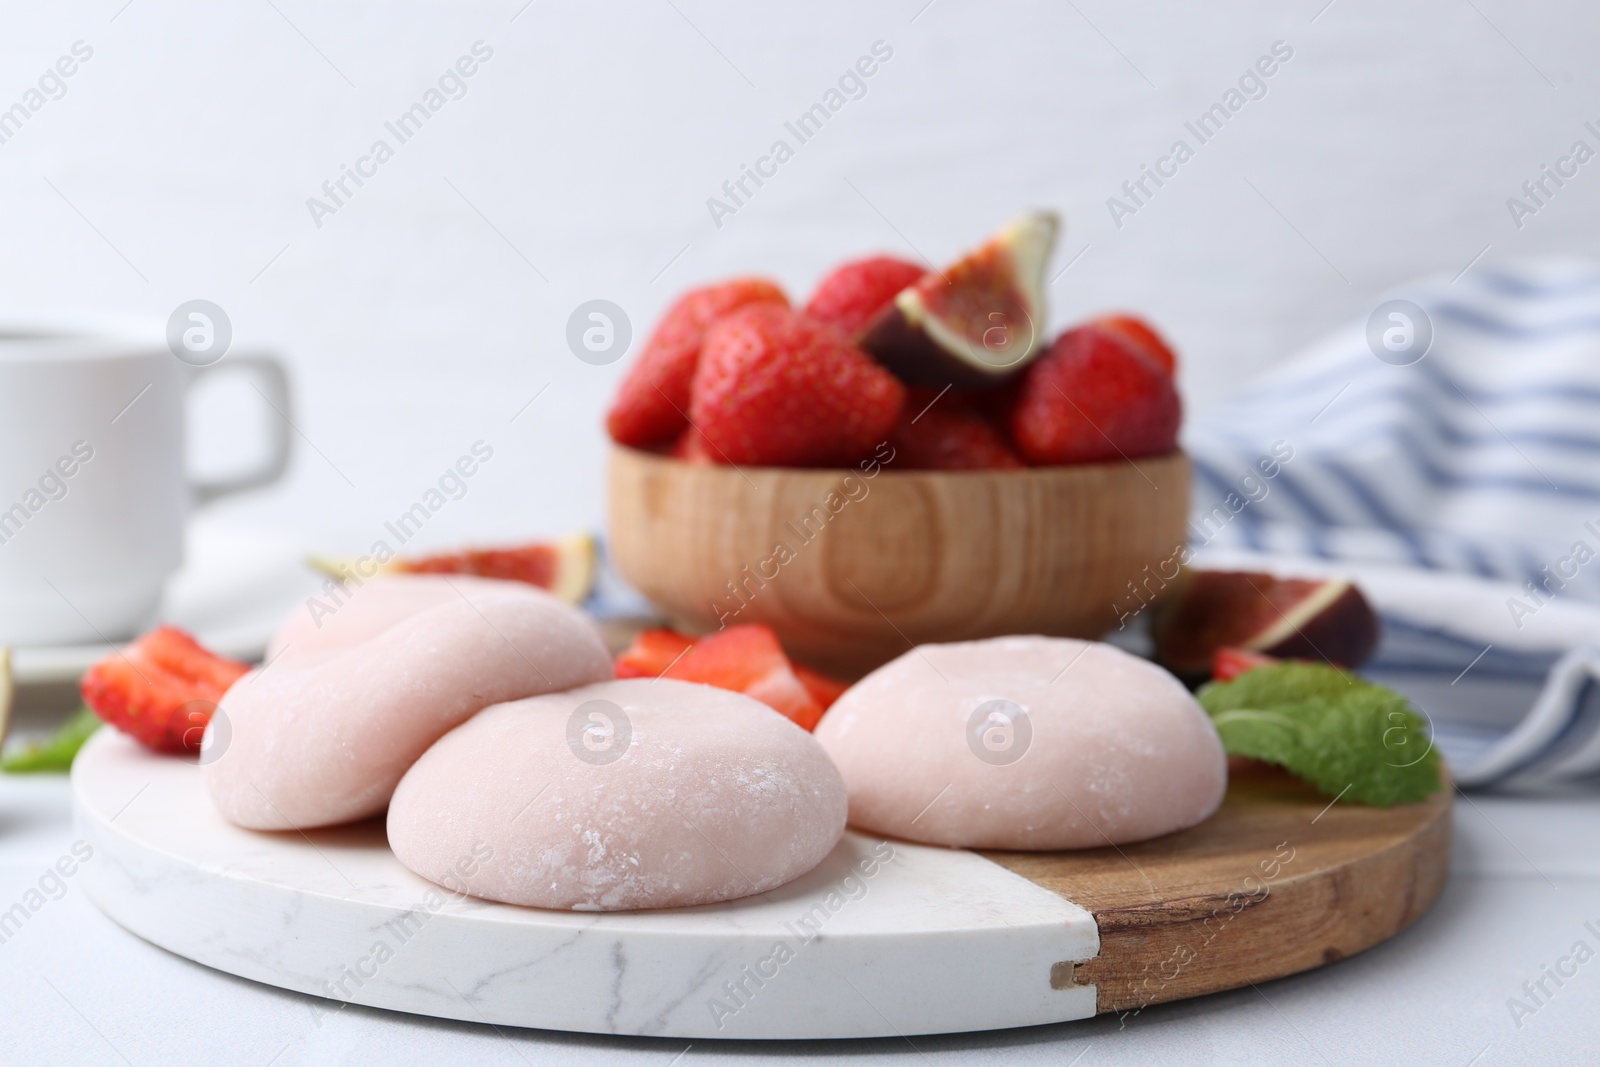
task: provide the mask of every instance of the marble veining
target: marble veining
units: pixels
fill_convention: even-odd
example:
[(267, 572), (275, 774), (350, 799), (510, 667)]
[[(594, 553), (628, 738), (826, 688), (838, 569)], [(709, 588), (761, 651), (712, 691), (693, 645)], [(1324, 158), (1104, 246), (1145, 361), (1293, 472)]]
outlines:
[(1050, 988), (1051, 965), (1096, 956), (1099, 936), (1091, 916), (1080, 907), (970, 852), (912, 845), (850, 832), (815, 871), (765, 894), (724, 904), (636, 913), (555, 912), (487, 902), (453, 893), (413, 875), (389, 852), (381, 821), (307, 832), (258, 833), (233, 826), (214, 813), (194, 764), (151, 754), (112, 731), (101, 731), (80, 754), (73, 771), (74, 820), (96, 854), (84, 867), (85, 886), (100, 908), (130, 931), (170, 951), (231, 974), (343, 1002), (477, 1022), (601, 1033), (692, 1038), (817, 1038), (887, 1036), (1011, 1027), (1090, 1017), (1096, 1008), (1094, 987)]

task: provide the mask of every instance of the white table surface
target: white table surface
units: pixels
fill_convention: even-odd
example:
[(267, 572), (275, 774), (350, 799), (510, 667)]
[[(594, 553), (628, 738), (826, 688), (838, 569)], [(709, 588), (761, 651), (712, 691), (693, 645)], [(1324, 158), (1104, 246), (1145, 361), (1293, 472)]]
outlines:
[[(722, 1043), (613, 1038), (473, 1025), (338, 1005), (215, 972), (147, 944), (105, 918), (69, 877), (65, 894), (47, 904), (0, 947), (0, 1062), (283, 1065), (300, 1063), (669, 1064), (768, 1062), (1038, 1063), (1095, 1065), (1118, 1063), (1323, 1063), (1491, 1064), (1589, 1062), (1600, 1045), (1600, 958), (1592, 960), (1518, 1027), (1506, 1002), (1583, 939), (1600, 948), (1584, 922), (1600, 925), (1600, 796), (1562, 799), (1486, 797), (1457, 801), (1453, 876), (1435, 909), (1404, 934), (1367, 952), (1323, 969), (1244, 990), (1148, 1009), (1136, 1016), (980, 1034), (841, 1042)], [(17, 901), (74, 842), (65, 777), (2, 777), (0, 781), (0, 909)]]

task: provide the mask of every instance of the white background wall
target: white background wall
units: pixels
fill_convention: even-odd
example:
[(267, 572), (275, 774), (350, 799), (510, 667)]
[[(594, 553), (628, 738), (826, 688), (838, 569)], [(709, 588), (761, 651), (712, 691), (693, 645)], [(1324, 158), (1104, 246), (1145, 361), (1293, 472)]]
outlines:
[[(210, 298), (230, 312), (237, 345), (280, 344), (294, 364), (302, 447), (286, 484), (219, 507), (330, 549), (363, 546), (480, 437), (496, 457), (425, 531), (428, 542), (526, 536), (599, 523), (602, 505), (600, 413), (626, 365), (585, 366), (564, 345), (565, 321), (576, 303), (603, 296), (627, 308), (639, 336), (681, 288), (737, 272), (769, 272), (800, 297), (838, 259), (877, 249), (948, 260), (1023, 206), (1056, 206), (1070, 221), (1055, 269), (1088, 248), (1051, 289), (1053, 326), (1114, 305), (1144, 310), (1177, 341), (1190, 412), (1202, 412), (1240, 382), (1416, 275), (1534, 254), (1588, 252), (1600, 236), (1600, 161), (1587, 167), (1519, 230), (1504, 202), (1600, 118), (1600, 7), (1501, 0), (1004, 3), (951, 0), (765, 5), (697, 0), (433, 4), (100, 0), (91, 4), (8, 3), (0, 15), (0, 107), (9, 106), (78, 39), (95, 55), (0, 151), (0, 304), (168, 313), (184, 299)], [(1115, 228), (1104, 203), (1280, 39), (1295, 55), (1145, 208)], [(736, 216), (715, 228), (704, 203), (880, 39), (894, 57)], [(315, 227), (305, 203), (480, 38), (494, 57), (339, 213)], [(217, 388), (194, 430), (201, 461), (220, 467), (239, 460), (256, 411), (246, 390)]]

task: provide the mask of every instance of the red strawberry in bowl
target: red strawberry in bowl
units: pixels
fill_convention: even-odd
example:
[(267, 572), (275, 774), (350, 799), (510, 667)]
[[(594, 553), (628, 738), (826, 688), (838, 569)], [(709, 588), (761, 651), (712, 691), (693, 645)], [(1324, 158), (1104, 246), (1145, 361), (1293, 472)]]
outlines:
[(1011, 435), (1023, 457), (1035, 465), (1056, 465), (1164, 454), (1176, 449), (1182, 406), (1172, 378), (1160, 363), (1111, 333), (1091, 325), (1064, 332), (1022, 375), (1009, 417)]
[(923, 266), (890, 256), (876, 256), (845, 263), (823, 278), (807, 303), (805, 311), (808, 316), (835, 326), (854, 340), (882, 313), (889, 307), (898, 293), (919, 280), (927, 271)]
[(667, 450), (666, 454), (673, 458), (694, 464), (706, 464), (714, 462), (701, 431), (689, 425)]
[(1149, 324), (1139, 317), (1127, 314), (1115, 314), (1101, 317), (1091, 322), (1090, 327), (1109, 333), (1153, 359), (1164, 368), (1169, 375), (1176, 373), (1176, 355), (1168, 344)]
[(999, 428), (987, 419), (965, 392), (952, 389), (942, 394), (932, 389), (910, 388), (900, 419), (888, 439), (895, 450), (895, 467), (904, 470), (971, 470), (1021, 468), (1023, 464)]
[(752, 304), (767, 304), (787, 308), (787, 298), (775, 283), (759, 278), (744, 278), (692, 290), (679, 299), (662, 318), (620, 387), (606, 420), (611, 438), (621, 444), (645, 449), (673, 441), (687, 426), (691, 382), (695, 373), (707, 328), (722, 315)]
[(850, 465), (885, 440), (899, 417), (906, 388), (834, 328), (769, 302), (751, 306), (717, 320), (707, 332), (691, 391), (690, 419), (702, 433), (713, 461), (766, 466), (816, 467)]

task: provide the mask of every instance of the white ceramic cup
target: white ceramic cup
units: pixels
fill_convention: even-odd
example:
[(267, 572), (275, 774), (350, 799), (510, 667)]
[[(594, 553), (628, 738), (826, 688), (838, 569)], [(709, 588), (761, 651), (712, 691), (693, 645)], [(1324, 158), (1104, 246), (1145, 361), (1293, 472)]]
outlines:
[[(165, 581), (182, 564), (184, 520), (192, 505), (277, 480), (287, 468), (290, 451), (290, 394), (284, 365), (271, 354), (229, 351), (217, 362), (200, 368), (176, 357), (159, 336), (126, 328), (0, 320), (0, 645), (38, 646), (124, 640), (153, 622)], [(222, 481), (199, 483), (185, 475), (184, 406), (189, 388), (204, 375), (243, 372), (277, 410), (265, 461), (256, 469)]]

